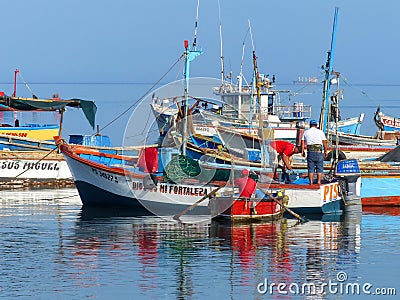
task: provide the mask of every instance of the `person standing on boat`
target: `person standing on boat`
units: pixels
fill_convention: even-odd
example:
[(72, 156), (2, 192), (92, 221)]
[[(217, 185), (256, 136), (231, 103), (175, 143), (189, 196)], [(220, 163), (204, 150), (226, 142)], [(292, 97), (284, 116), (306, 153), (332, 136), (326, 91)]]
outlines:
[(277, 140), (270, 142), (268, 149), (270, 164), (273, 169), (274, 174), (274, 178), (276, 178), (277, 172), (277, 167), (281, 167), (283, 175), (288, 170), (292, 170), (291, 162), (290, 161), (290, 157), (295, 154), (300, 152), (300, 147), (297, 147), (296, 145), (284, 140)]
[(318, 122), (315, 120), (310, 120), (310, 128), (304, 132), (302, 139), (302, 154), (304, 158), (306, 149), (307, 151), (307, 159), (308, 175), (310, 182), (310, 186), (313, 182), (314, 173), (316, 170), (317, 176), (317, 183), (321, 184), (322, 177), (323, 173), (323, 167), (324, 159), (327, 155), (327, 140), (325, 134), (322, 130), (318, 129)]
[(256, 189), (256, 181), (252, 178), (250, 177), (250, 173), (248, 169), (243, 169), (241, 172), (241, 177), (234, 180), (234, 184), (238, 186), (239, 188), (239, 197), (250, 198), (255, 191)]

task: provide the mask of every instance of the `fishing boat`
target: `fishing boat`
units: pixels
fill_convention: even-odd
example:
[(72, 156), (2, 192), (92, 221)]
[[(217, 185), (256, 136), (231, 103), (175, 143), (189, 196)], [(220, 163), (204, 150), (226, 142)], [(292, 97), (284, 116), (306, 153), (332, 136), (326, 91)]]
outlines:
[(222, 196), (210, 198), (210, 211), (211, 215), (215, 216), (214, 219), (222, 219), (234, 222), (264, 221), (270, 221), (280, 219), (282, 216), (284, 211), (282, 206), (270, 198), (269, 197), (259, 198), (254, 197), (248, 198), (243, 198), (235, 196)]
[(1, 124), (3, 125), (0, 129), (1, 137), (8, 136), (15, 138), (15, 139), (19, 137), (32, 140), (41, 141), (52, 141), (55, 135), (60, 135), (62, 128), (63, 115), (66, 108), (67, 107), (81, 108), (90, 124), (94, 129), (95, 119), (95, 114), (97, 109), (93, 101), (88, 100), (74, 99), (65, 100), (58, 98), (45, 99), (17, 97), (18, 96), (8, 96), (3, 93), (0, 97), (0, 111), (10, 111), (15, 112), (19, 111), (28, 112), (53, 112), (58, 111), (60, 114), (60, 125), (41, 124), (24, 124), (22, 125), (20, 120), (15, 120), (15, 124)]
[[(396, 148), (382, 156), (382, 158), (378, 158), (374, 160), (359, 161), (358, 164), (360, 171), (362, 184), (360, 187), (360, 195), (362, 206), (374, 206), (381, 207), (400, 206), (400, 189), (398, 186), (398, 182), (400, 178), (400, 162), (397, 158), (385, 159), (383, 158), (394, 155), (397, 157), (399, 150), (400, 149)], [(302, 174), (306, 169), (306, 163), (296, 163), (293, 167), (298, 173), (295, 174)], [(324, 167), (325, 172), (329, 174), (332, 167), (330, 164), (325, 164)]]
[[(64, 100), (60, 98), (58, 94), (54, 94), (52, 98), (46, 99), (39, 99), (34, 93), (31, 98), (19, 97), (18, 98), (16, 90), (17, 82), (17, 74), (20, 73), (18, 69), (14, 73), (14, 89), (12, 95), (6, 95), (4, 91), (0, 91), (0, 112), (12, 112), (14, 115), (14, 119), (12, 123), (3, 121), (0, 125), (0, 137), (8, 136), (16, 138), (20, 137), (23, 138), (39, 141), (49, 141), (53, 142), (53, 137), (60, 134), (62, 127), (62, 122), (63, 114), (66, 108), (69, 107), (81, 108), (93, 128), (94, 127), (96, 108), (93, 101), (74, 99)], [(55, 112), (58, 111), (60, 115), (60, 124), (48, 124), (24, 123), (24, 120), (19, 120), (16, 116), (16, 112)]]
[(14, 92), (10, 97), (3, 92), (0, 93), (0, 111), (19, 112), (34, 112), (41, 113), (58, 111), (60, 114), (60, 125), (42, 124), (26, 124), (21, 120), (15, 119), (13, 124), (3, 123), (0, 129), (0, 167), (2, 171), (0, 177), (0, 181), (10, 186), (20, 186), (22, 181), (22, 186), (29, 186), (33, 184), (47, 184), (64, 182), (72, 182), (72, 176), (66, 163), (61, 154), (57, 153), (57, 146), (55, 145), (53, 137), (61, 134), (64, 110), (68, 107), (81, 108), (90, 124), (94, 127), (95, 121), (96, 106), (93, 101), (89, 100), (73, 99), (66, 100), (55, 97), (48, 99), (41, 99), (35, 96), (31, 98), (20, 97), (16, 96), (15, 83), (14, 81)]
[[(224, 168), (220, 165), (218, 169), (207, 168), (203, 164), (196, 172), (187, 170), (185, 174), (169, 165), (174, 157), (183, 165), (193, 164), (194, 160), (180, 156), (176, 149), (161, 149), (153, 148), (153, 154), (148, 156), (145, 164), (147, 172), (140, 171), (138, 160), (122, 155), (116, 155), (104, 153), (82, 146), (66, 144), (61, 138), (56, 141), (68, 164), (73, 176), (83, 204), (89, 206), (101, 206), (114, 207), (125, 206), (135, 209), (145, 210), (158, 215), (175, 215), (196, 204), (187, 214), (216, 215), (216, 210), (210, 211), (209, 198), (221, 199), (230, 195), (227, 199), (239, 196), (237, 186), (230, 184), (231, 167)], [(342, 200), (344, 196), (348, 199), (348, 195), (357, 196), (360, 183), (359, 176), (353, 172), (344, 172), (344, 176), (357, 176), (351, 182), (354, 186), (345, 189), (340, 186), (340, 181), (335, 181), (312, 185), (304, 181), (300, 184), (261, 183), (257, 186), (269, 194), (273, 194), (283, 190), (289, 198), (288, 207), (299, 213), (341, 213)], [(278, 207), (266, 198), (264, 206), (269, 207), (270, 217), (278, 213)], [(225, 212), (230, 207), (228, 202), (218, 204), (219, 213)], [(245, 200), (237, 198), (237, 205), (257, 201), (257, 198)], [(235, 175), (239, 171), (245, 167), (235, 167)], [(250, 203), (247, 211), (250, 217)], [(197, 175), (191, 177), (187, 173)], [(356, 163), (352, 162), (352, 169)], [(243, 210), (242, 217), (246, 216)], [(260, 217), (265, 217), (265, 212)], [(175, 178), (173, 182), (170, 177)]]
[[(0, 168), (1, 170), (0, 181), (3, 187), (10, 188), (40, 186), (54, 186), (73, 185), (72, 175), (65, 160), (62, 155), (56, 151), (57, 147), (54, 142), (29, 139), (19, 137), (17, 138), (10, 136), (0, 136), (0, 145), (4, 146), (0, 153)], [(74, 144), (85, 145), (100, 152), (120, 154), (125, 153), (132, 155), (138, 154), (137, 150), (126, 148), (123, 151), (121, 147), (113, 147), (108, 136), (98, 135), (69, 135), (69, 143)]]
[(377, 127), (382, 131), (389, 132), (393, 132), (400, 131), (400, 119), (390, 116), (386, 115), (382, 112), (380, 110), (380, 106), (378, 106), (377, 110), (374, 115), (374, 120)]
[[(208, 195), (221, 186), (222, 182), (211, 182), (206, 184), (197, 178), (191, 178), (188, 174), (183, 174), (189, 178), (175, 181), (167, 180), (163, 177), (164, 164), (168, 164), (167, 155), (171, 160), (172, 156), (179, 157), (179, 152), (174, 149), (160, 149), (160, 161), (157, 153), (150, 157), (147, 149), (147, 160), (145, 165), (151, 173), (142, 171), (136, 167), (139, 160), (122, 155), (115, 155), (99, 152), (83, 146), (75, 146), (67, 144), (61, 139), (56, 139), (72, 173), (77, 188), (84, 206), (128, 207), (132, 209), (145, 210), (156, 215), (173, 215), (182, 211), (200, 199)], [(198, 205), (187, 214), (210, 215), (208, 199)], [(158, 148), (148, 148), (155, 149), (154, 153), (158, 152)], [(150, 166), (150, 160), (154, 167)]]
[[(360, 148), (365, 147), (370, 147), (388, 149), (393, 149), (397, 144), (397, 138), (392, 139), (393, 135), (390, 133), (390, 139), (384, 138), (385, 134), (384, 132), (377, 132), (376, 136), (372, 136), (357, 134), (352, 134), (339, 132), (331, 135), (331, 139), (334, 144), (337, 138), (340, 145), (348, 146), (352, 146)], [(388, 135), (385, 136), (388, 137)]]
[(380, 207), (400, 206), (400, 189), (398, 183), (400, 176), (400, 146), (397, 147), (373, 161), (359, 163), (362, 171), (363, 185), (361, 191), (361, 198), (364, 206), (382, 206)]
[[(193, 174), (199, 175), (199, 169), (194, 166), (195, 171), (191, 169), (194, 160), (186, 157), (186, 145), (184, 137), (182, 149), (178, 150), (174, 148), (147, 148), (143, 150), (143, 155), (136, 159), (128, 156), (104, 153), (82, 146), (73, 146), (66, 143), (61, 139), (57, 137), (56, 142), (64, 156), (72, 173), (75, 183), (80, 195), (83, 205), (107, 206), (111, 207), (126, 206), (139, 210), (145, 210), (156, 215), (175, 215), (200, 199), (206, 199), (219, 189), (223, 189), (221, 182), (213, 181), (204, 182), (201, 178), (194, 178)], [(189, 49), (189, 44), (186, 40), (184, 53), (185, 61), (185, 80), (189, 79), (189, 62), (201, 54), (202, 50)], [(203, 201), (187, 214), (210, 215), (208, 201)], [(180, 160), (184, 160), (187, 165), (186, 173), (180, 169)], [(185, 137), (187, 132), (186, 126), (182, 126), (182, 136)], [(185, 101), (187, 101), (188, 81), (185, 85)], [(166, 168), (169, 172), (167, 177), (161, 176)], [(187, 115), (187, 107), (184, 115)], [(183, 124), (188, 121), (183, 120)], [(142, 162), (141, 157), (145, 157)]]
[(305, 85), (314, 84), (318, 84), (319, 82), (318, 78), (317, 77), (313, 77), (299, 76), (298, 79), (293, 81), (293, 84), (297, 85), (300, 84)]
[(329, 127), (328, 132), (330, 133), (332, 141), (335, 142), (337, 138), (340, 145), (347, 145), (361, 147), (387, 148), (393, 149), (398, 143), (398, 139), (400, 138), (400, 132), (396, 129), (395, 125), (389, 125), (391, 124), (395, 124), (395, 119), (384, 115), (380, 112), (380, 108), (379, 106), (374, 114), (374, 121), (378, 128), (377, 132), (372, 136), (364, 135), (360, 134), (359, 130), (353, 133), (349, 131), (347, 132), (341, 128), (336, 132), (334, 127)]

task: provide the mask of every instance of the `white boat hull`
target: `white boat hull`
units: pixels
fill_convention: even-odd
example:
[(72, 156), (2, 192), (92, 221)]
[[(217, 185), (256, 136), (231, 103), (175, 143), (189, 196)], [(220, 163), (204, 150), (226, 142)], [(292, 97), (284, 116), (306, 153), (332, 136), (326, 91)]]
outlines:
[[(85, 205), (108, 206), (129, 206), (138, 209), (138, 213), (144, 211), (157, 215), (172, 215), (177, 214), (209, 193), (215, 187), (198, 185), (184, 185), (160, 182), (153, 188), (146, 188), (144, 184), (144, 179), (139, 177), (126, 177), (122, 174), (108, 171), (94, 164), (91, 166), (71, 158), (66, 155), (65, 158), (71, 170), (83, 204)], [(208, 204), (208, 198), (197, 205), (189, 214), (206, 215), (210, 215)]]
[[(144, 179), (139, 177), (125, 177), (122, 172), (115, 172), (106, 169), (99, 164), (81, 161), (65, 155), (66, 160), (72, 172), (73, 177), (84, 205), (107, 206), (113, 207), (122, 206), (129, 206), (136, 209), (138, 213), (149, 213), (159, 215), (173, 215), (182, 211), (212, 191), (217, 186), (202, 185), (176, 184), (161, 182), (151, 188), (145, 188)], [(283, 188), (289, 197), (289, 208), (302, 213), (341, 213), (341, 199), (338, 193), (338, 184), (336, 182), (322, 185), (318, 188), (310, 188), (306, 185), (275, 186), (271, 185), (272, 190)], [(209, 200), (207, 199), (198, 204), (189, 214), (211, 215), (208, 206)], [(217, 196), (231, 193), (232, 187), (226, 187), (217, 192)]]
[(72, 179), (72, 175), (65, 160), (61, 159), (43, 159), (41, 162), (36, 159), (4, 158), (0, 157), (0, 180), (15, 179), (47, 180)]
[(335, 182), (321, 185), (316, 189), (310, 188), (311, 189), (303, 188), (301, 190), (295, 189), (285, 189), (285, 193), (289, 198), (288, 207), (294, 211), (298, 213), (307, 214), (311, 214), (315, 213), (319, 214), (334, 213), (341, 213), (342, 200), (339, 194), (339, 187), (338, 182)]

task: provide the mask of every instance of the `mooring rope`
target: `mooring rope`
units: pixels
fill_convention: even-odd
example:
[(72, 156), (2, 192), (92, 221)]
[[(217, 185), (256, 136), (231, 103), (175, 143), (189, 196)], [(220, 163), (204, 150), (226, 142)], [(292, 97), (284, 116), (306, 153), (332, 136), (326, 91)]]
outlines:
[(27, 89), (29, 90), (32, 95), (32, 97), (35, 97), (36, 95), (32, 90), (28, 84), (25, 80), (21, 73), (19, 71), (18, 75), (22, 80)]
[[(44, 156), (33, 164), (33, 168), (35, 166), (44, 159), (51, 154), (54, 150), (58, 149), (58, 146), (57, 146), (50, 151)], [(13, 178), (15, 179), (17, 178), (29, 170), (32, 170), (29, 168), (25, 170), (20, 173)]]

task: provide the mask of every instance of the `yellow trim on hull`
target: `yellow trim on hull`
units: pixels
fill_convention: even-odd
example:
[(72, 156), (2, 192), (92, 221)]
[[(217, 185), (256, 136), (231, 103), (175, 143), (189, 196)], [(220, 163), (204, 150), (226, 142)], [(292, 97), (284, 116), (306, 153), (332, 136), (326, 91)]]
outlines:
[(58, 128), (38, 129), (16, 129), (8, 128), (10, 129), (0, 128), (0, 134), (9, 135), (15, 137), (19, 137), (32, 139), (39, 140), (53, 140), (53, 137), (58, 135)]

